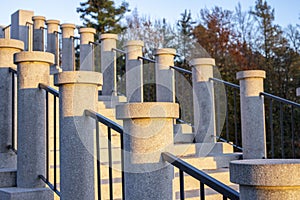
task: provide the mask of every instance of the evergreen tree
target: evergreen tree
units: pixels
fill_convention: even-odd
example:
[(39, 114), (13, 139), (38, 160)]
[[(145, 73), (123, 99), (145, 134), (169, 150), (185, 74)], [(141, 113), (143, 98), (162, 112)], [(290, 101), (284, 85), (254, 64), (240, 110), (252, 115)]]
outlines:
[(96, 29), (98, 33), (113, 33), (117, 34), (120, 33), (126, 29), (126, 27), (121, 25), (120, 22), (122, 18), (123, 18), (125, 13), (129, 11), (128, 7), (129, 5), (127, 2), (123, 1), (121, 5), (118, 7), (114, 4), (114, 1), (110, 0), (88, 0), (85, 2), (80, 3), (80, 7), (77, 8), (77, 12), (80, 13), (80, 18), (84, 21), (84, 25), (88, 27), (92, 27)]

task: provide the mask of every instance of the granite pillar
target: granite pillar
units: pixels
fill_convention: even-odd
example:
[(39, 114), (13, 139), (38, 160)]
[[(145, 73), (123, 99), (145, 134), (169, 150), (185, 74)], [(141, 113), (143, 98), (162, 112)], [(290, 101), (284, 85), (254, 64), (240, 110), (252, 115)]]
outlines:
[(264, 97), (259, 94), (264, 91), (263, 80), (266, 76), (265, 71), (259, 70), (248, 70), (246, 71), (242, 71), (237, 73), (237, 78), (240, 83), (240, 97), (241, 119), (242, 136), (243, 158), (246, 159), (255, 159), (266, 158), (266, 139), (265, 120)]
[(45, 44), (44, 39), (44, 35), (45, 21), (45, 17), (41, 16), (34, 16), (33, 18), (32, 16), (33, 26), (33, 51), (44, 51)]
[(138, 59), (139, 56), (142, 56), (142, 49), (144, 45), (144, 41), (129, 41), (125, 44), (126, 58), (126, 93), (127, 101), (130, 102), (143, 102), (143, 65), (142, 60)]
[(125, 183), (125, 199), (142, 199), (146, 200), (159, 199), (169, 200), (173, 199), (172, 194), (172, 182), (174, 174), (173, 166), (162, 160), (161, 153), (172, 149), (173, 145), (173, 120), (179, 116), (179, 104), (163, 102), (153, 102), (151, 103), (130, 103), (122, 105), (118, 105), (116, 108), (116, 119), (123, 119), (124, 137), (124, 161)]
[(47, 47), (46, 51), (50, 53), (54, 54), (55, 58), (54, 64), (51, 66), (50, 70), (50, 74), (54, 74), (58, 72), (59, 72), (60, 68), (59, 67), (60, 60), (59, 55), (59, 37), (58, 33), (60, 21), (58, 20), (48, 20), (46, 21), (47, 29)]
[(197, 59), (193, 59), (191, 63), (193, 67), (192, 69), (193, 83), (193, 95), (194, 117), (194, 129), (195, 139), (197, 143), (214, 143), (216, 140), (216, 134), (215, 111), (214, 94), (213, 83), (208, 79), (213, 77), (213, 67), (215, 64), (215, 60), (211, 58), (199, 58)]
[(75, 25), (73, 24), (68, 24), (66, 23), (61, 25), (62, 35), (62, 55), (61, 66), (63, 71), (75, 71), (75, 56), (74, 37), (73, 39), (74, 35)]
[(157, 102), (175, 102), (175, 81), (174, 70), (171, 69), (170, 66), (174, 66), (174, 57), (176, 54), (176, 50), (174, 49), (168, 48), (164, 48), (162, 49), (158, 49), (156, 52), (156, 63), (155, 67), (156, 75), (156, 97)]
[(81, 28), (79, 29), (80, 37), (80, 71), (95, 71), (94, 57), (93, 44), (89, 43), (91, 42), (94, 42), (94, 36), (96, 32), (97, 31), (93, 28)]
[(0, 25), (0, 38), (4, 38), (5, 36), (5, 31), (4, 33), (5, 29), (4, 31), (5, 26)]
[(95, 120), (89, 117), (85, 116), (84, 111), (87, 109), (97, 111), (98, 99), (98, 87), (102, 82), (102, 77), (100, 73), (87, 71), (68, 71), (55, 74), (55, 85), (59, 86), (60, 124), (60, 182), (61, 200), (71, 200), (95, 200), (95, 191), (94, 178), (95, 174), (94, 169), (94, 148)]
[(0, 41), (0, 92), (1, 96), (0, 101), (0, 157), (0, 168), (16, 168), (17, 160), (16, 154), (12, 152), (7, 148), (12, 145), (13, 123), (12, 114), (13, 116), (12, 109), (12, 96), (13, 98), (12, 89), (12, 80), (15, 76), (9, 72), (9, 68), (16, 69), (13, 59), (13, 55), (23, 50), (24, 44), (22, 41), (10, 39), (5, 39), (1, 38)]

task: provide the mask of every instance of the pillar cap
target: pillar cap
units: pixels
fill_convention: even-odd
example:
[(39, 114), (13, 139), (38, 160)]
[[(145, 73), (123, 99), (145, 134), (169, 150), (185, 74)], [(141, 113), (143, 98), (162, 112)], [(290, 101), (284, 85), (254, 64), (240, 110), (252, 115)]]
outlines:
[(11, 39), (0, 38), (0, 48), (13, 48), (21, 50), (25, 49), (24, 48), (24, 42), (19, 40)]
[(33, 21), (37, 20), (41, 20), (46, 21), (46, 18), (43, 16), (33, 16), (32, 19)]
[(96, 29), (95, 28), (91, 28), (83, 27), (85, 28), (80, 28), (79, 31), (80, 34), (85, 33), (90, 33), (95, 34), (96, 33)]
[(127, 41), (124, 46), (124, 47), (133, 46), (139, 46), (143, 47), (144, 46), (144, 42), (140, 40), (130, 40), (132, 41)]
[(101, 34), (100, 37), (101, 40), (109, 39), (113, 39), (118, 40), (118, 35), (117, 34), (113, 34), (105, 33), (106, 34)]
[(209, 65), (214, 66), (215, 64), (215, 59), (211, 58), (196, 58), (191, 60), (191, 65), (194, 66)]
[(249, 78), (266, 78), (266, 72), (263, 70), (245, 70), (247, 71), (243, 71), (237, 72), (236, 77), (239, 80)]
[(64, 28), (70, 28), (75, 29), (76, 28), (75, 24), (69, 23), (63, 23), (65, 24), (61, 24), (61, 28), (63, 29)]
[(18, 53), (14, 54), (14, 63), (17, 64), (23, 62), (43, 62), (47, 63), (51, 65), (54, 64), (54, 56), (52, 53), (37, 51), (25, 51)]
[(97, 72), (89, 71), (64, 71), (66, 72), (61, 72), (54, 75), (54, 84), (57, 86), (67, 84), (93, 84), (98, 86), (102, 85), (102, 74)]
[(59, 25), (60, 23), (60, 21), (59, 20), (49, 19), (50, 20), (46, 20), (46, 24), (48, 25), (49, 24), (54, 24)]
[(262, 186), (300, 186), (300, 159), (253, 159), (251, 160), (244, 160), (232, 161), (230, 164), (230, 181), (241, 185)]
[(170, 48), (160, 48), (162, 49), (157, 49), (155, 53), (155, 56), (167, 54), (168, 55), (176, 55), (176, 49)]
[(121, 105), (117, 105), (116, 108), (116, 118), (119, 119), (124, 119), (145, 118), (178, 118), (179, 116), (179, 106), (177, 103), (161, 102), (146, 102), (142, 103), (129, 103)]

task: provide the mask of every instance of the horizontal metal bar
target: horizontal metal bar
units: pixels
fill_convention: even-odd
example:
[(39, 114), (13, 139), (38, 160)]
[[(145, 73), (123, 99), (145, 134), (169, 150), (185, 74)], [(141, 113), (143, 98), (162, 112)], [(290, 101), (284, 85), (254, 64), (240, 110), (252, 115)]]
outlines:
[(139, 56), (138, 55), (138, 59), (141, 59), (149, 62), (156, 63), (156, 61), (145, 57)]
[(70, 39), (75, 39), (73, 40), (77, 39), (75, 40), (80, 40), (80, 37), (72, 36), (70, 36)]
[(52, 94), (57, 97), (59, 97), (59, 92), (53, 88), (47, 85), (40, 83), (39, 83), (38, 87), (40, 88), (38, 89), (43, 89), (48, 92)]
[(58, 31), (55, 31), (52, 33), (57, 34), (62, 34), (62, 33)]
[(89, 41), (89, 44), (96, 45), (96, 46), (100, 45), (102, 45), (98, 42)]
[(7, 27), (2, 28), (3, 32), (4, 31), (8, 28), (11, 27), (11, 23), (10, 25), (5, 26)]
[(189, 74), (192, 74), (192, 71), (187, 70), (179, 67), (174, 66), (170, 66), (170, 68), (175, 69), (177, 71)]
[(297, 103), (283, 98), (267, 93), (263, 92), (262, 93), (261, 91), (260, 96), (264, 96), (280, 102), (288, 104), (296, 107), (300, 107), (300, 104)]
[(112, 48), (112, 51), (114, 51), (124, 54), (126, 54), (126, 52), (122, 50), (116, 48)]
[(243, 149), (243, 148), (225, 139), (221, 137), (217, 136), (216, 137), (216, 138), (223, 142), (225, 142), (234, 147), (242, 151)]
[(176, 167), (193, 177), (221, 194), (232, 200), (238, 200), (239, 198), (239, 193), (233, 189), (228, 186), (217, 180), (191, 165), (170, 153), (166, 152), (163, 152), (162, 155), (163, 159), (171, 164)]
[(240, 88), (240, 86), (236, 84), (231, 83), (226, 81), (215, 78), (209, 78), (210, 81), (214, 81), (225, 84), (225, 85), (235, 88)]
[(91, 110), (85, 110), (85, 115), (91, 117), (110, 128), (121, 134), (123, 134), (123, 128), (119, 125), (111, 120), (103, 116), (98, 113)]
[(53, 191), (60, 197), (60, 191), (58, 191), (58, 190), (54, 188), (53, 184), (52, 184), (42, 175), (37, 176), (45, 183), (49, 186), (49, 188)]
[(27, 26), (28, 25), (32, 25), (33, 27), (33, 23), (31, 22), (26, 22), (25, 26), (26, 25)]
[(9, 68), (9, 72), (12, 73), (17, 74), (17, 70), (13, 69), (14, 68)]

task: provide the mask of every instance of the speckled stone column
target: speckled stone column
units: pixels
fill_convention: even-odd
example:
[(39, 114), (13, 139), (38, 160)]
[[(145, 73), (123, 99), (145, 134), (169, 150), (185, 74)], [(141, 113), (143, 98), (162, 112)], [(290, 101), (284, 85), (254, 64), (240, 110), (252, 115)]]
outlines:
[(36, 52), (21, 52), (14, 55), (14, 62), (17, 64), (18, 74), (18, 151), (17, 170), (18, 168), (17, 179), (17, 186), (25, 188), (39, 188), (45, 186), (44, 182), (39, 179), (37, 175), (45, 175), (45, 136), (46, 130), (45, 123), (46, 117), (45, 106), (45, 92), (38, 88), (39, 83), (49, 84), (49, 75), (50, 65), (54, 63), (54, 58), (53, 54), (34, 51)]
[(105, 96), (110, 96), (116, 92), (116, 53), (111, 49), (116, 48), (116, 44), (118, 37), (116, 34), (101, 34), (100, 38), (101, 40), (101, 73), (103, 74), (103, 78), (102, 95)]
[(1, 25), (0, 26), (0, 38), (4, 38), (5, 37), (5, 33), (4, 30), (5, 26)]
[(240, 83), (240, 97), (241, 119), (242, 136), (243, 156), (244, 159), (255, 159), (266, 158), (266, 140), (265, 123), (265, 119), (264, 98), (259, 93), (264, 91), (263, 84), (263, 80), (266, 76), (265, 71), (259, 70), (249, 70), (247, 71), (242, 71), (237, 73), (237, 78)]
[(55, 75), (55, 85), (59, 86), (60, 122), (60, 183), (61, 199), (66, 200), (70, 199), (75, 200), (95, 200), (94, 171), (94, 139), (95, 120), (84, 115), (85, 108), (97, 111), (98, 99), (98, 87), (102, 82), (102, 77), (100, 73), (85, 71), (69, 72), (62, 72)]
[(46, 21), (47, 29), (47, 46), (46, 51), (55, 55), (55, 59), (54, 63), (51, 67), (50, 70), (50, 74), (54, 74), (58, 72), (59, 72), (59, 38), (58, 33), (60, 21), (58, 20), (48, 20)]
[(163, 102), (153, 102), (151, 103), (130, 103), (122, 105), (118, 105), (116, 108), (117, 119), (123, 119), (124, 137), (124, 160), (125, 182), (125, 199), (140, 199), (147, 200), (160, 199), (169, 200), (173, 199), (172, 194), (172, 182), (174, 174), (173, 167), (162, 160), (161, 153), (172, 149), (173, 145), (173, 120), (179, 116), (179, 104)]
[(212, 143), (216, 141), (215, 135), (216, 135), (215, 115), (215, 111), (214, 94), (213, 83), (208, 79), (213, 77), (213, 67), (215, 64), (215, 60), (211, 58), (199, 58), (197, 59), (193, 59), (191, 63), (193, 67), (192, 69), (193, 83), (193, 95), (194, 117), (194, 129), (195, 139), (197, 143)]
[(33, 18), (32, 16), (33, 26), (33, 51), (44, 51), (45, 44), (44, 39), (44, 33), (45, 21), (45, 17), (41, 16), (34, 16)]
[(63, 71), (74, 71), (75, 69), (75, 58), (74, 39), (74, 31), (76, 26), (74, 24), (70, 24), (66, 23), (61, 25), (62, 35), (62, 55), (61, 66)]
[(174, 49), (168, 48), (164, 48), (162, 49), (158, 49), (156, 52), (156, 63), (155, 67), (156, 75), (156, 98), (157, 102), (175, 102), (175, 89), (174, 70), (169, 68), (171, 67), (169, 66), (174, 66), (174, 57), (176, 54), (176, 50)]
[(24, 42), (24, 50), (27, 51), (28, 49), (29, 44), (28, 37), (29, 39), (28, 30), (28, 26), (27, 22), (32, 23), (32, 18), (34, 14), (34, 12), (33, 11), (23, 10), (19, 10), (17, 11), (11, 15), (11, 38), (14, 39), (20, 40)]
[(13, 74), (9, 72), (9, 68), (17, 69), (15, 65), (14, 66), (13, 57), (14, 53), (17, 53), (23, 50), (24, 44), (22, 41), (10, 39), (2, 39), (1, 37), (0, 42), (0, 92), (1, 96), (0, 101), (0, 168), (16, 168), (17, 158), (14, 152), (9, 151), (8, 146), (12, 144), (12, 97), (12, 84)]
[(93, 44), (89, 43), (92, 42), (94, 42), (94, 36), (96, 32), (97, 31), (93, 28), (81, 28), (79, 29), (80, 37), (80, 70), (83, 71), (95, 71), (94, 57)]
[(242, 200), (283, 200), (281, 199), (289, 200), (293, 200), (300, 199), (300, 159), (254, 159), (252, 160), (248, 160), (232, 161), (230, 164), (230, 181), (234, 183), (239, 184), (240, 198)]
[(142, 49), (144, 45), (144, 41), (129, 41), (125, 44), (126, 58), (126, 93), (127, 101), (130, 102), (143, 102), (143, 65), (142, 61), (137, 58), (142, 55)]

